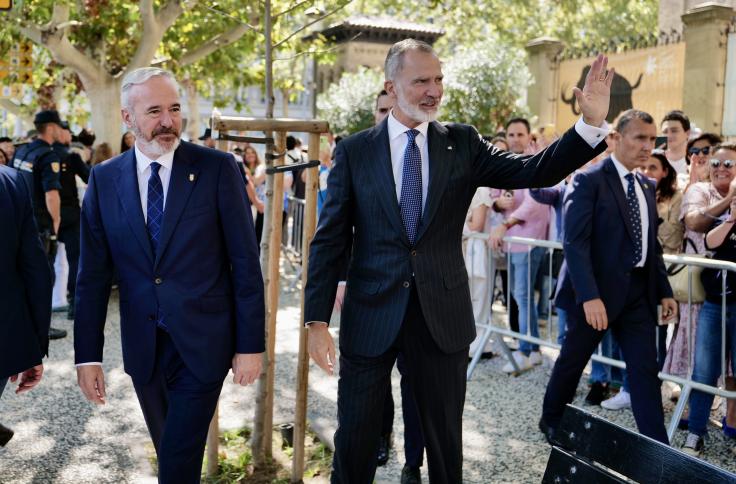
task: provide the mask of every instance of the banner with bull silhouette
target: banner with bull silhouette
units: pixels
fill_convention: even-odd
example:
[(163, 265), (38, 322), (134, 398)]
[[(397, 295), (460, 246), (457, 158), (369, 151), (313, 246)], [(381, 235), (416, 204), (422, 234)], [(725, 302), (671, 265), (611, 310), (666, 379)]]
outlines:
[[(615, 67), (616, 73), (612, 86), (610, 110), (606, 119), (611, 124), (620, 113), (633, 107), (650, 113), (659, 122), (669, 110), (682, 108), (683, 98), (685, 43), (673, 44), (609, 54), (609, 65)], [(582, 87), (593, 57), (564, 60), (560, 64), (556, 122), (556, 126), (570, 126), (579, 118), (580, 111), (572, 91), (573, 86)]]

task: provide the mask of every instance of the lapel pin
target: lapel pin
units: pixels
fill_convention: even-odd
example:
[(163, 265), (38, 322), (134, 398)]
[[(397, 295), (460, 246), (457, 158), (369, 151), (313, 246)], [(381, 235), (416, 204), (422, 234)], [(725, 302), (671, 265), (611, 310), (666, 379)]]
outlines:
[(189, 181), (192, 182), (194, 181), (195, 177), (196, 176), (192, 173), (190, 173), (189, 176)]
[(451, 150), (454, 148), (451, 146), (447, 146), (447, 150)]

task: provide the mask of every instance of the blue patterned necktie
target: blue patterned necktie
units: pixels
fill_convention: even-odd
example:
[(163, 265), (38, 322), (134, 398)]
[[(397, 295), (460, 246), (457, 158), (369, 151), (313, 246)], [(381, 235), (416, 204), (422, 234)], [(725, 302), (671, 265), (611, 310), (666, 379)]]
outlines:
[(422, 207), (422, 188), (421, 157), (419, 149), (415, 141), (419, 131), (412, 129), (406, 132), (408, 140), (403, 159), (402, 184), (400, 196), (400, 208), (402, 220), (409, 240), (412, 246), (415, 242), (418, 228), (421, 219)]
[(642, 239), (641, 216), (639, 202), (635, 189), (635, 179), (634, 174), (630, 173), (624, 176), (628, 180), (627, 201), (629, 213), (629, 219), (633, 226), (634, 234), (634, 250), (633, 261), (635, 266), (641, 261), (643, 252), (642, 243)]
[(155, 256), (157, 252), (161, 230), (163, 214), (163, 189), (161, 180), (158, 172), (161, 166), (157, 161), (150, 164), (151, 173), (148, 181), (147, 204), (147, 227), (152, 248)]
[[(150, 240), (153, 251), (155, 257), (157, 253), (159, 242), (162, 224), (164, 203), (162, 183), (158, 172), (161, 166), (157, 161), (150, 164), (151, 172), (148, 182), (147, 203), (147, 226)], [(159, 307), (157, 311), (156, 322), (159, 327), (167, 331)]]

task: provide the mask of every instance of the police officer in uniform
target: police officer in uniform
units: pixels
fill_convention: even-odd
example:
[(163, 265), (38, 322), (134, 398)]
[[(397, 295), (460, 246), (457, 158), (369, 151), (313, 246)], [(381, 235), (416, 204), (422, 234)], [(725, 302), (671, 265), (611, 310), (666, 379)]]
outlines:
[(78, 154), (70, 149), (72, 137), (68, 122), (62, 122), (59, 140), (53, 143), (52, 148), (59, 158), (61, 167), (60, 174), (61, 189), (60, 194), (60, 209), (61, 221), (59, 230), (57, 235), (58, 241), (64, 244), (69, 270), (67, 286), (67, 294), (68, 306), (67, 319), (74, 320), (74, 301), (80, 245), (80, 205), (76, 181), (76, 176), (80, 177), (84, 183), (88, 183), (89, 173), (89, 168)]
[[(59, 157), (52, 149), (52, 144), (59, 139), (61, 128), (61, 120), (56, 110), (45, 110), (37, 113), (34, 119), (34, 124), (38, 132), (37, 138), (17, 150), (14, 158), (13, 165), (22, 175), (32, 193), (34, 215), (36, 222), (47, 257), (52, 268), (55, 260), (58, 233), (61, 221), (60, 207), (61, 203), (60, 195), (61, 185), (60, 179), (61, 165)], [(57, 339), (65, 337), (68, 332), (55, 328), (49, 328), (49, 339)]]

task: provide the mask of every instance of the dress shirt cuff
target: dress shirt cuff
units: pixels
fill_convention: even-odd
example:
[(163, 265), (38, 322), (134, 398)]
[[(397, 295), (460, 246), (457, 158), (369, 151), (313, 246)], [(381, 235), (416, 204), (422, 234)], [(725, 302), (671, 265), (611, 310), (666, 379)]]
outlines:
[(327, 326), (329, 326), (329, 323), (321, 321), (310, 321), (305, 323), (305, 327), (308, 327), (314, 324), (318, 325), (321, 324)]
[(589, 125), (583, 121), (583, 117), (581, 116), (574, 126), (576, 131), (593, 149), (602, 141), (603, 141), (610, 131), (610, 125), (604, 120), (602, 127), (596, 127)]
[(100, 362), (86, 362), (82, 363), (79, 363), (75, 365), (75, 367), (86, 366), (90, 366), (95, 365), (100, 366), (103, 364)]
[(344, 286), (346, 285), (346, 281), (339, 281), (338, 284), (338, 286)]

